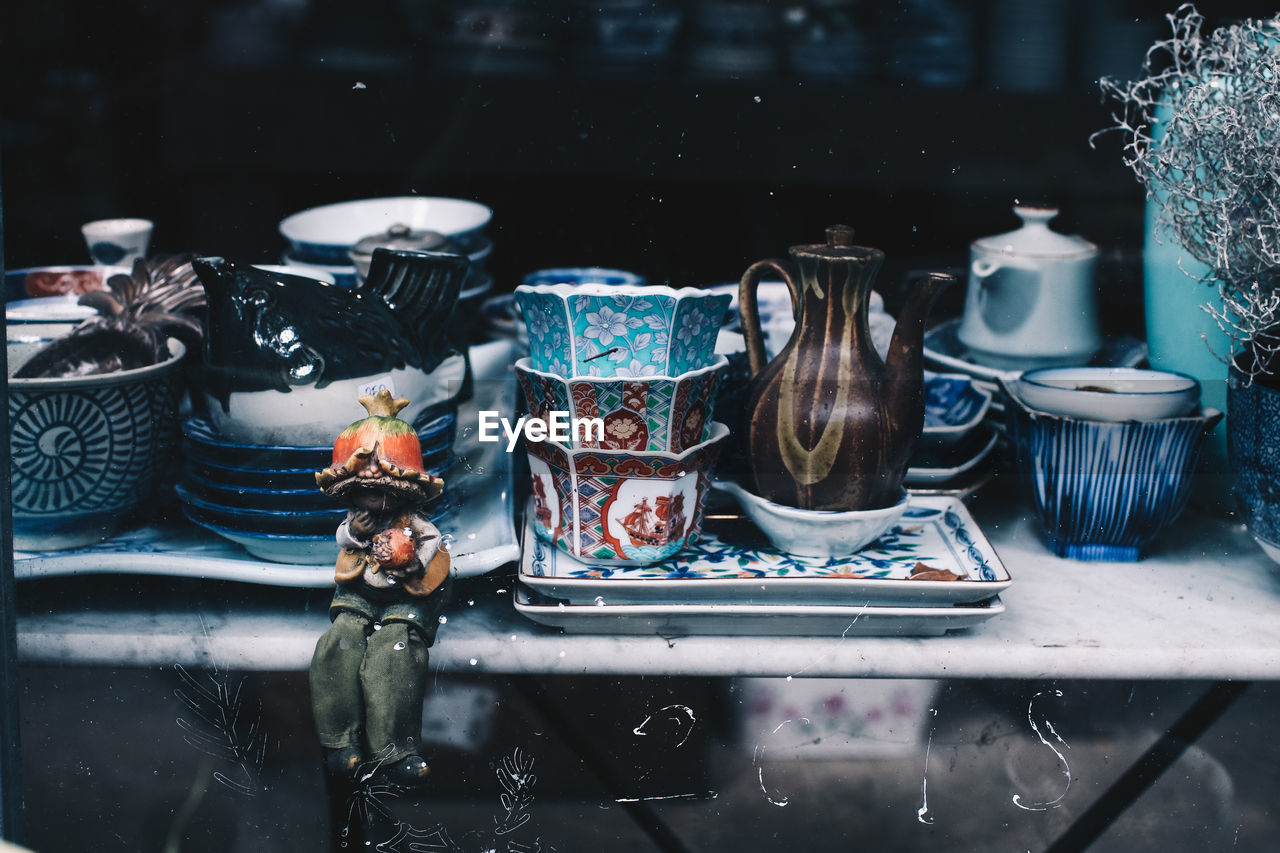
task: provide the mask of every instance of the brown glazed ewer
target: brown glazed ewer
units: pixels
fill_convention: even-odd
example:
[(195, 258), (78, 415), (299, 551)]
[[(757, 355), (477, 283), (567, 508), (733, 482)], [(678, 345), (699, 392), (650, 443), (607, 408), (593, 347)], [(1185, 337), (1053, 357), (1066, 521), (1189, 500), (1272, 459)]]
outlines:
[[(749, 266), (740, 282), (740, 313), (752, 378), (745, 409), (749, 464), (756, 494), (776, 503), (811, 510), (849, 511), (883, 508), (899, 501), (908, 464), (924, 424), (923, 357), (924, 323), (935, 297), (955, 277), (939, 273), (924, 274), (912, 282), (884, 361), (871, 342), (868, 308), (873, 280), (883, 260), (883, 251), (852, 245), (853, 230), (846, 226), (831, 226), (825, 244), (793, 246), (789, 252), (794, 263), (766, 259)], [(796, 320), (795, 331), (776, 357), (767, 364), (755, 293), (762, 272), (777, 272), (789, 288)]]

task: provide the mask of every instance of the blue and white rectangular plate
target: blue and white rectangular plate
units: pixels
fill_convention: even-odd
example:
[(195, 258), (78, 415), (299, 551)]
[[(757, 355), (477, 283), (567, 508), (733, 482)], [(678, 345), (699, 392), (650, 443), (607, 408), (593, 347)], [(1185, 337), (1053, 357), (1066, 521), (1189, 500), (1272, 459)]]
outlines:
[[(593, 566), (576, 559), (538, 539), (530, 526), (531, 512), (526, 512), (519, 580), (540, 595), (574, 605), (619, 605), (680, 604), (943, 606), (991, 600), (1012, 583), (1011, 577), (962, 502), (956, 498), (912, 496), (902, 520), (887, 534), (853, 557), (830, 559), (792, 556), (773, 549), (744, 517), (709, 512), (699, 542), (664, 563), (642, 567)], [(958, 576), (956, 580), (909, 580), (917, 563)]]
[(927, 606), (892, 606), (837, 604), (814, 605), (783, 603), (769, 604), (566, 604), (542, 598), (517, 583), (514, 600), (514, 609), (535, 622), (576, 634), (656, 635), (667, 637), (699, 635), (868, 637), (875, 636), (941, 636), (949, 631), (972, 627), (1002, 613), (1006, 606), (997, 598), (970, 604)]

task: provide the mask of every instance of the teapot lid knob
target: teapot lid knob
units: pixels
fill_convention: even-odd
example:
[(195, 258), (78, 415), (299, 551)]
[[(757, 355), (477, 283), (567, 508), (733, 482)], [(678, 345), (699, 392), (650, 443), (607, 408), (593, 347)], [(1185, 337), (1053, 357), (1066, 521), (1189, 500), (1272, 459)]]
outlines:
[(1059, 213), (1058, 207), (1047, 203), (1036, 202), (1032, 203), (1018, 203), (1014, 205), (1013, 211), (1022, 221), (1026, 225), (1045, 225)]
[(854, 229), (846, 225), (834, 225), (826, 228), (827, 245), (834, 248), (841, 248), (853, 246)]

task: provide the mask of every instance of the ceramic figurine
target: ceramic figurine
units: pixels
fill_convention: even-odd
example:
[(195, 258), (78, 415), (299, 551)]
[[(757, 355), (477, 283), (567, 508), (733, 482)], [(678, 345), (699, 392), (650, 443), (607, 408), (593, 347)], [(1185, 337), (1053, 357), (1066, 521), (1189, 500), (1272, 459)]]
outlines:
[[(880, 250), (852, 245), (853, 230), (845, 225), (827, 228), (827, 243), (791, 247), (792, 264), (766, 259), (750, 266), (740, 281), (740, 313), (752, 376), (745, 409), (748, 460), (756, 494), (776, 503), (808, 510), (848, 511), (878, 509), (898, 503), (910, 458), (923, 426), (923, 325), (936, 296), (954, 277), (932, 272), (913, 281), (884, 360), (874, 349), (867, 310), (874, 278), (884, 257)], [(755, 291), (766, 270), (780, 275), (790, 290), (796, 317), (796, 328), (775, 359), (767, 364)]]
[(441, 493), (443, 481), (424, 472), (418, 435), (396, 414), (409, 402), (386, 391), (359, 400), (370, 415), (346, 428), (334, 443), (332, 467), (319, 471), (315, 478), (322, 491), (351, 508), (336, 534), (341, 549), (336, 566), (336, 589), (330, 607), (332, 626), (318, 641), (309, 673), (314, 717), (330, 771), (349, 780), (365, 761), (377, 761), (382, 779), (395, 786), (410, 787), (421, 783), (429, 770), (418, 745), (427, 675), (428, 649), (433, 644), (449, 588), (450, 556), (440, 532), (428, 519), (423, 505)]
[(209, 298), (206, 356), (208, 391), (225, 406), (232, 391), (288, 390), (292, 387), (312, 385), (321, 388), (334, 381), (381, 373), (408, 366), (429, 374), (453, 349), (447, 339), (448, 319), (469, 269), (469, 259), (462, 255), (374, 249), (366, 284), (354, 291), (304, 277), (268, 273), (250, 266), (233, 264), (221, 258), (200, 258), (193, 264)]

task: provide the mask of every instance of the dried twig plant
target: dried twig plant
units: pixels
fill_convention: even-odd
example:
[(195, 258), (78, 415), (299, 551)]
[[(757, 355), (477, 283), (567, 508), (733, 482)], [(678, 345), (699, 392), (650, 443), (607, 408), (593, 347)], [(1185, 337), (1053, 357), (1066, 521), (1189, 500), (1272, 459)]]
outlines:
[(1125, 161), (1159, 206), (1157, 222), (1188, 254), (1210, 268), (1207, 276), (1197, 279), (1215, 284), (1221, 300), (1206, 300), (1206, 308), (1233, 343), (1234, 352), (1217, 355), (1230, 359), (1251, 378), (1266, 374), (1280, 380), (1280, 363), (1271, 364), (1280, 351), (1280, 17), (1245, 21), (1204, 33), (1204, 17), (1189, 3), (1167, 16), (1173, 34), (1148, 49), (1140, 80), (1122, 83), (1105, 77), (1101, 82), (1103, 97), (1115, 103), (1113, 126), (1095, 134), (1091, 142), (1109, 130), (1123, 133)]

